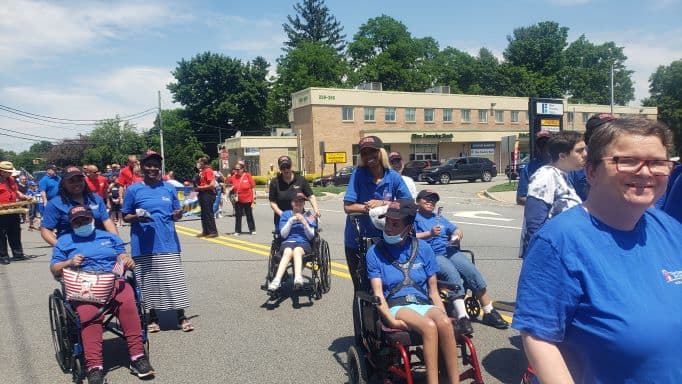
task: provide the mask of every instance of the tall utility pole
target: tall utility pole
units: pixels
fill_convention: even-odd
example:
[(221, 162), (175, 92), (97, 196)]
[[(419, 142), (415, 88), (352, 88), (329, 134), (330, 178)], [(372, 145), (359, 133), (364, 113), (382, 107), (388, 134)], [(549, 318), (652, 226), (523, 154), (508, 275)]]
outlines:
[(614, 101), (614, 64), (612, 61), (611, 65), (610, 80), (611, 95), (610, 104), (610, 109), (611, 115), (613, 115)]
[(160, 139), (160, 148), (162, 160), (161, 175), (164, 176), (165, 174), (165, 162), (164, 147), (163, 128), (162, 121), (161, 106), (161, 102), (160, 89), (158, 92), (158, 115), (159, 119)]

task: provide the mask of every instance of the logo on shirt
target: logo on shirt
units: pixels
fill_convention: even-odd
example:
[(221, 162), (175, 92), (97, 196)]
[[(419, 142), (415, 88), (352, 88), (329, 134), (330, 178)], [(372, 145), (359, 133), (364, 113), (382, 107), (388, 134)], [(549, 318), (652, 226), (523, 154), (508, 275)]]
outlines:
[(664, 269), (662, 271), (663, 276), (667, 283), (671, 283), (679, 285), (682, 284), (682, 271), (668, 271)]
[(100, 246), (104, 247), (108, 247), (114, 244), (113, 243), (111, 240), (104, 240), (100, 242)]
[(414, 262), (412, 265), (411, 269), (418, 270), (423, 268), (423, 263), (421, 262)]
[(170, 201), (171, 199), (167, 196), (162, 196), (161, 199), (163, 201)]

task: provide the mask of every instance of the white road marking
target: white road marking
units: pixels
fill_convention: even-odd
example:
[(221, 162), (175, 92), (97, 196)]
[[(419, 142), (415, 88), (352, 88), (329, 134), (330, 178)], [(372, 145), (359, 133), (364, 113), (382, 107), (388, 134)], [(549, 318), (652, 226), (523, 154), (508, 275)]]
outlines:
[(479, 223), (475, 223), (458, 221), (457, 220), (456, 224), (464, 224), (480, 226), (489, 227), (499, 228), (508, 229), (520, 230), (523, 228), (519, 227), (512, 226), (496, 225)]
[(496, 212), (488, 211), (462, 211), (453, 213), (453, 216), (458, 217), (470, 218), (479, 219), (499, 221), (504, 221), (506, 222), (513, 221), (513, 219), (504, 218), (500, 217), (490, 217), (493, 216), (502, 216)]

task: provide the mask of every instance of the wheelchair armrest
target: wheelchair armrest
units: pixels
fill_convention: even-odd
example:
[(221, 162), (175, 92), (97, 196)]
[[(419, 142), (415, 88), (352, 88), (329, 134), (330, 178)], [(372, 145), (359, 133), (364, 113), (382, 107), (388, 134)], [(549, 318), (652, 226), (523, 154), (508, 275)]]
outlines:
[(459, 252), (467, 254), (469, 254), (471, 259), (471, 262), (475, 264), (475, 259), (474, 252), (470, 250), (463, 249), (459, 249)]
[[(444, 300), (451, 301), (456, 298), (454, 291), (457, 291), (461, 289), (460, 285), (441, 280), (437, 280), (437, 285), (439, 289), (441, 298)], [(445, 292), (441, 291), (445, 290)]]
[(378, 306), (381, 302), (379, 297), (375, 296), (363, 291), (356, 291), (356, 297), (361, 301), (369, 303), (373, 305)]

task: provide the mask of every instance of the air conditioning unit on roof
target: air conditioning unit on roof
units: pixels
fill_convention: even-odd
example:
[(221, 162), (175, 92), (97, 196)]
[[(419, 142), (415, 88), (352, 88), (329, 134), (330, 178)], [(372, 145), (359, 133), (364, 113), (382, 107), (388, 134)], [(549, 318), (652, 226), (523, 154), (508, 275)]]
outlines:
[(382, 83), (380, 82), (365, 82), (356, 86), (355, 89), (361, 90), (365, 90), (382, 91)]
[(431, 93), (446, 94), (450, 94), (450, 86), (435, 86), (437, 87), (433, 87), (426, 90), (425, 93)]

